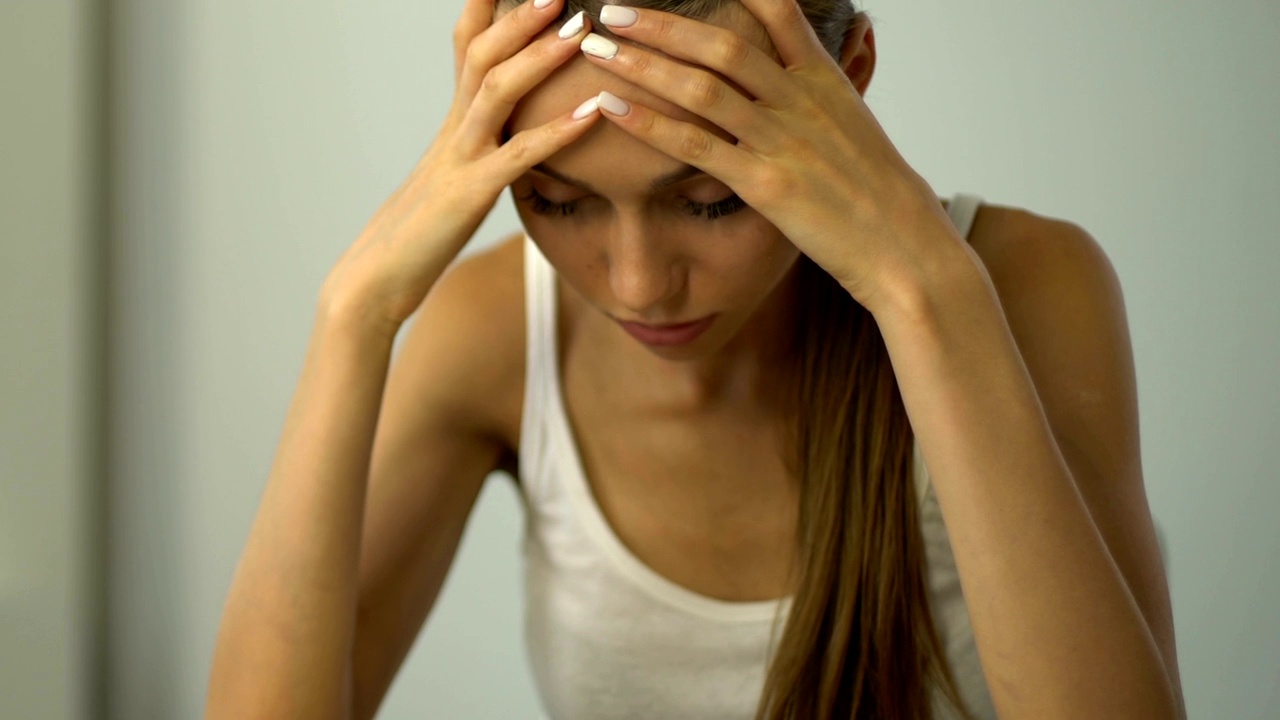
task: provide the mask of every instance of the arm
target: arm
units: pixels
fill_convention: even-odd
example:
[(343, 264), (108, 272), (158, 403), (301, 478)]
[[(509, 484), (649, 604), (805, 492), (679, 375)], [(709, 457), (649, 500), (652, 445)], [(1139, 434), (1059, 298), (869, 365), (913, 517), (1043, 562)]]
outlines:
[[(451, 375), (476, 354), (448, 346), (455, 338), (440, 334), (442, 351), (422, 354), (430, 371), (409, 367), (404, 373), (425, 373), (424, 415), (403, 399), (383, 409), (393, 339), (406, 318), (419, 307), (509, 184), (531, 167), (556, 153), (594, 126), (598, 113), (569, 113), (504, 140), (502, 129), (517, 101), (576, 53), (583, 30), (565, 40), (549, 28), (563, 7), (555, 0), (540, 8), (528, 2), (495, 20), (493, 0), (467, 0), (454, 34), (457, 94), (435, 141), (326, 277), (306, 358), (257, 515), (228, 596), (217, 638), (206, 706), (207, 718), (346, 718), (354, 707), (375, 706), (380, 696), (431, 605), (480, 482), (496, 454), (491, 437), (480, 432), (450, 393), (475, 389)], [(379, 521), (396, 516), (388, 497), (420, 501), (416, 511), (432, 522), (418, 535)], [(365, 528), (366, 494), (374, 520)], [(420, 333), (442, 333), (435, 323)]]
[[(389, 342), (325, 343), (320, 325), (297, 394), (290, 411), (278, 457), (230, 594), (219, 634), (207, 709), (208, 717), (316, 718), (372, 718), (437, 598), (484, 480), (498, 464), (505, 446), (498, 430), (500, 411), (522, 392), (523, 317), (520, 282), (495, 282), (495, 278), (520, 278), (518, 242), (458, 263), (436, 283), (409, 329), (389, 374), (386, 370)], [(341, 361), (347, 354), (363, 357), (374, 356), (365, 366)]]
[(392, 346), (392, 335), (365, 330), (360, 323), (333, 316), (321, 309), (309, 344), (297, 390), (288, 411), (280, 443), (255, 521), (232, 583), (217, 636), (206, 707), (207, 718), (346, 718), (348, 671), (355, 625), (357, 562), (371, 446)]
[(518, 415), (523, 398), (524, 327), (521, 237), (464, 261), (443, 277), (407, 333), (388, 382), (372, 458), (359, 572), (355, 645), (353, 649), (353, 720), (372, 719), (434, 607), (486, 477), (497, 468), (508, 450), (511, 418)]
[(942, 261), (885, 294), (888, 305), (874, 308), (948, 528), (982, 663), (996, 707), (1002, 718), (1175, 718), (1183, 716), (1167, 587), (1140, 472), (1135, 382), (1120, 288), (1110, 264), (1093, 239), (1073, 225), (1026, 219), (1007, 241), (980, 256), (957, 235), (930, 244)]

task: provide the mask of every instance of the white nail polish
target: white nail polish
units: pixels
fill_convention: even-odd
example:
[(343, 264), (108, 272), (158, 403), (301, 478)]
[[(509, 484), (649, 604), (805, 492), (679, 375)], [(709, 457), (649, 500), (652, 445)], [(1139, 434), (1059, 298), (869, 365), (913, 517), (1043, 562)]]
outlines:
[(584, 39), (581, 44), (582, 51), (586, 53), (606, 60), (611, 59), (617, 54), (619, 48), (617, 44), (600, 35), (593, 33), (589, 33)]
[(534, 7), (540, 9), (545, 8), (551, 4), (554, 0), (533, 0)]
[(569, 39), (577, 35), (584, 28), (585, 11), (580, 11), (564, 23), (560, 29), (558, 34), (561, 39)]
[(597, 97), (599, 107), (613, 115), (624, 116), (630, 112), (630, 105), (625, 101), (617, 96), (605, 91)]
[(578, 120), (583, 119), (598, 111), (599, 103), (599, 97), (597, 96), (586, 101), (576, 109), (573, 115), (573, 119)]
[(607, 6), (601, 9), (600, 15), (600, 19), (603, 24), (612, 27), (628, 27), (634, 24), (638, 19), (638, 13), (633, 9), (627, 7), (617, 6)]

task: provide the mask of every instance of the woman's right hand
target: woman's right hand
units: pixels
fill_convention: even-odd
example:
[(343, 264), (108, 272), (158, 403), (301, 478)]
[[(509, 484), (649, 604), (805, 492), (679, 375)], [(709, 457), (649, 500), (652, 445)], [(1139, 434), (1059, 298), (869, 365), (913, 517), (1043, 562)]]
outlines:
[(320, 296), (321, 312), (330, 317), (336, 315), (394, 333), (413, 312), (491, 210), (503, 189), (534, 165), (541, 162), (585, 133), (600, 116), (596, 111), (579, 120), (569, 114), (538, 127), (527, 129), (502, 142), (502, 130), (518, 100), (576, 53), (589, 27), (564, 40), (554, 32), (537, 37), (560, 13), (564, 0), (553, 0), (541, 9), (528, 0), (493, 22), (494, 0), (468, 0), (454, 33), (456, 91), (453, 104), (436, 139), (398, 189), (381, 206), (356, 241), (344, 253), (324, 281)]

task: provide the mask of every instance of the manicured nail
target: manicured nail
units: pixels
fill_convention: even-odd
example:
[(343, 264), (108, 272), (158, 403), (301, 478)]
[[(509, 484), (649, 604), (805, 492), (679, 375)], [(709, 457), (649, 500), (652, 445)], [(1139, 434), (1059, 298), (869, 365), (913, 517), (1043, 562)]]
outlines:
[(619, 48), (617, 44), (600, 35), (593, 33), (589, 33), (584, 39), (581, 44), (582, 51), (586, 53), (606, 60), (611, 59), (617, 54)]
[(547, 7), (552, 4), (553, 0), (534, 0), (533, 4), (535, 8), (541, 9)]
[(598, 96), (588, 100), (578, 107), (573, 114), (573, 119), (578, 120), (584, 119), (594, 113), (598, 110), (600, 100)]
[(584, 28), (585, 11), (580, 11), (565, 22), (558, 32), (560, 39), (569, 39), (577, 35)]
[(628, 27), (634, 24), (638, 18), (638, 13), (633, 9), (621, 6), (611, 5), (603, 8), (600, 13), (600, 19), (603, 24), (613, 27)]
[(598, 97), (598, 104), (600, 108), (616, 116), (626, 116), (630, 111), (630, 105), (625, 101), (617, 96), (603, 90)]

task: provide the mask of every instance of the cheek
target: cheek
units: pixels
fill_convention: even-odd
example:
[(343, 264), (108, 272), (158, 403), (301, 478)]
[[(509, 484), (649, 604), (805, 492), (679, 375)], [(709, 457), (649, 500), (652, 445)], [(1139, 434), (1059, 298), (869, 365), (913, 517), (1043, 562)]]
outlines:
[(545, 258), (565, 281), (581, 293), (590, 294), (589, 287), (598, 282), (595, 278), (603, 273), (595, 253), (590, 250), (592, 246), (585, 232), (565, 227), (565, 223), (528, 212), (525, 224), (526, 231)]
[(553, 256), (560, 257), (566, 250), (585, 247), (584, 243), (589, 239), (587, 230), (571, 218), (562, 217), (554, 214), (546, 215), (535, 213), (524, 203), (516, 201), (515, 205), (517, 214), (525, 231), (550, 261)]
[(750, 277), (756, 282), (770, 283), (792, 265), (798, 256), (800, 251), (779, 233), (775, 232), (745, 232), (724, 242), (718, 253), (719, 257), (716, 264), (723, 273), (736, 275), (745, 279)]

